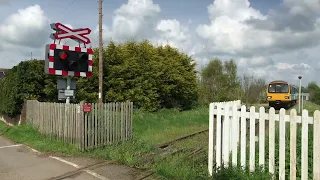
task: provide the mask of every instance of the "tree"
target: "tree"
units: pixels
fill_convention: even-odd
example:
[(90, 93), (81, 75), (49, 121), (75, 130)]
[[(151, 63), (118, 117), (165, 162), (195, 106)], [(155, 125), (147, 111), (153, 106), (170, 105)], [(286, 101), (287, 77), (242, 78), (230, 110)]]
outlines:
[(202, 69), (201, 74), (201, 83), (200, 81), (201, 87), (200, 102), (203, 104), (207, 104), (211, 102), (223, 101), (236, 100), (240, 95), (240, 83), (237, 77), (237, 66), (233, 60), (225, 61), (223, 64), (219, 59), (215, 59), (210, 61), (206, 67)]
[(7, 71), (6, 76), (1, 80), (0, 93), (0, 114), (4, 114), (13, 117), (20, 114), (22, 106), (25, 100), (36, 99), (40, 101), (56, 101), (57, 97), (56, 82), (56, 77), (50, 76), (44, 74), (44, 60), (32, 60), (30, 61), (21, 61), (18, 65)]
[(310, 94), (310, 101), (311, 101), (317, 104), (320, 104), (320, 87), (314, 82), (312, 82), (308, 84), (307, 89)]
[(266, 92), (267, 84), (265, 80), (265, 79), (260, 78), (256, 78), (252, 75), (250, 76), (246, 74), (244, 74), (241, 80), (242, 88), (243, 92), (242, 101), (246, 103), (246, 104), (250, 103), (251, 104), (256, 103), (260, 103), (265, 101), (266, 99)]
[[(161, 47), (154, 47), (147, 40), (140, 43), (132, 41), (116, 45), (112, 40), (104, 50), (104, 85), (103, 89), (104, 95), (104, 102), (126, 101), (127, 100), (132, 101), (136, 107), (151, 111), (154, 111), (161, 108), (171, 108), (188, 109), (194, 106), (197, 102), (198, 89), (195, 68), (191, 63), (192, 59), (186, 55), (169, 46)], [(98, 62), (96, 54), (94, 57), (94, 71), (92, 79), (84, 79), (78, 80), (80, 90), (78, 94), (79, 100), (89, 100), (96, 102), (97, 98), (96, 89), (98, 88), (97, 73), (96, 75)]]
[[(141, 108), (150, 111), (154, 111), (161, 108), (177, 108), (182, 110), (191, 108), (197, 104), (198, 92), (198, 87), (195, 68), (195, 65), (190, 62), (194, 61), (188, 56), (169, 46), (161, 47), (154, 47), (147, 40), (140, 43), (131, 41), (123, 44), (116, 45), (114, 42), (110, 42), (103, 52), (104, 54), (104, 74), (103, 78), (104, 84), (104, 102), (128, 101), (132, 101), (137, 108)], [(26, 99), (35, 99), (41, 101), (57, 102), (57, 92), (56, 85), (58, 76), (44, 74), (44, 60), (33, 60), (31, 61), (23, 61), (9, 71), (6, 77), (0, 81), (1, 85), (0, 100), (0, 113), (14, 116), (20, 113), (22, 105)], [(98, 98), (98, 51), (94, 49), (93, 68), (93, 74), (92, 78), (85, 78), (73, 77), (77, 82), (76, 99), (72, 102), (78, 102), (82, 100), (89, 102), (97, 102)]]

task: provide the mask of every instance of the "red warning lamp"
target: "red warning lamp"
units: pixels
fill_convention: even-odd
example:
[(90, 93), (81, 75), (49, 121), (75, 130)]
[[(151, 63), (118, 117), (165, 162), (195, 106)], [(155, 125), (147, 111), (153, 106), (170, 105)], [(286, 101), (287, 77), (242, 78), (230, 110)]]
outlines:
[(59, 59), (65, 60), (68, 56), (68, 54), (67, 53), (62, 51), (59, 56), (61, 58)]

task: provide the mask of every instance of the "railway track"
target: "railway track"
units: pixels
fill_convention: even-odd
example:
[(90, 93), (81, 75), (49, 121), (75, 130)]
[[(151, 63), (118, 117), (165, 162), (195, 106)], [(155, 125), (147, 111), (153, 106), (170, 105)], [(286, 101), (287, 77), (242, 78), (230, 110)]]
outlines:
[(160, 144), (157, 146), (160, 151), (162, 151), (160, 155), (161, 158), (164, 159), (170, 156), (178, 153), (183, 152), (187, 153), (188, 158), (189, 157), (192, 157), (204, 151), (204, 150), (202, 147), (190, 150), (188, 150), (184, 148), (175, 148), (171, 145), (173, 145), (178, 142), (194, 137), (197, 135), (208, 132), (209, 130), (210, 129), (207, 129), (183, 136), (165, 143)]
[(189, 157), (193, 157), (198, 154), (204, 151), (204, 149), (200, 147), (201, 148), (191, 149), (193, 150), (188, 150), (184, 148), (179, 148), (169, 147), (171, 146), (178, 142), (180, 142), (186, 139), (191, 138), (195, 136), (209, 131), (209, 129), (205, 129), (194, 133), (183, 136), (165, 143), (157, 145), (158, 149), (162, 150), (161, 154), (160, 155), (161, 158), (164, 159), (170, 156), (178, 153), (183, 152), (187, 153), (188, 158)]
[[(192, 158), (201, 153), (204, 152), (205, 149), (203, 147), (199, 147), (194, 149), (189, 150), (185, 148), (177, 148), (173, 147), (174, 144), (190, 138), (195, 137), (195, 136), (209, 131), (209, 129), (205, 129), (200, 131), (183, 136), (180, 137), (164, 143), (159, 144), (156, 146), (157, 148), (160, 152), (159, 157), (164, 160), (165, 159), (175, 154), (183, 152), (186, 153), (187, 157), (188, 157)], [(144, 163), (149, 163), (153, 162), (155, 155), (156, 154), (148, 154), (150, 155), (145, 155), (143, 162)], [(135, 180), (142, 180), (147, 178), (154, 174), (154, 172), (148, 171), (147, 171), (145, 176), (140, 177)]]
[(174, 144), (176, 142), (182, 141), (182, 140), (193, 137), (199, 134), (204, 133), (209, 131), (209, 129), (204, 129), (206, 130), (202, 130), (188, 135), (183, 136), (178, 138), (165, 143), (159, 144), (157, 147), (161, 149), (163, 149), (169, 146), (170, 145)]
[(104, 166), (113, 162), (115, 161), (100, 161), (100, 162), (85, 166), (77, 169), (73, 171), (68, 172), (64, 174), (47, 179), (48, 180), (62, 180), (67, 178), (71, 178), (72, 177), (80, 174), (89, 170), (91, 170)]

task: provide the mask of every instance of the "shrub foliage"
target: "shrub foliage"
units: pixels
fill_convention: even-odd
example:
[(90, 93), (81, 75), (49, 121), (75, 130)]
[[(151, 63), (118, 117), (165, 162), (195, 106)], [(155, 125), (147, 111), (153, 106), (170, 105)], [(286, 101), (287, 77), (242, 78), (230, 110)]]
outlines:
[[(104, 50), (104, 68), (104, 85), (103, 90), (104, 94), (103, 101), (107, 102), (124, 101), (128, 100), (134, 102), (135, 107), (150, 111), (154, 111), (161, 108), (168, 108), (189, 109), (196, 105), (198, 97), (198, 93), (197, 78), (195, 69), (195, 65), (190, 62), (194, 61), (188, 56), (169, 46), (159, 47), (154, 47), (147, 40), (140, 43), (132, 42), (117, 45), (111, 41)], [(35, 99), (42, 101), (57, 102), (56, 76), (48, 75), (44, 74), (44, 60), (32, 60), (30, 61), (23, 61), (8, 71), (5, 77), (0, 82), (0, 114), (5, 114), (10, 116), (14, 116), (20, 113), (24, 100), (31, 99)], [(73, 102), (78, 102), (82, 100), (89, 102), (97, 102), (98, 98), (98, 50), (95, 51), (93, 70), (93, 77), (89, 79), (83, 78), (75, 78), (77, 82), (76, 98)]]

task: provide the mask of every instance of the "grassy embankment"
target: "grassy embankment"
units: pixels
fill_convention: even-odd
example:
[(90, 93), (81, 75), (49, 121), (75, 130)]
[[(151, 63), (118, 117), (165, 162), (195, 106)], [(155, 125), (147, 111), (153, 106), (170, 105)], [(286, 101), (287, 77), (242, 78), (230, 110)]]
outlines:
[[(208, 108), (198, 108), (193, 110), (183, 112), (179, 112), (174, 110), (165, 110), (155, 113), (150, 113), (138, 111), (134, 112), (134, 139), (131, 141), (95, 150), (89, 152), (81, 153), (73, 146), (52, 140), (39, 134), (36, 130), (29, 126), (25, 125), (22, 126), (8, 127), (0, 121), (0, 131), (9, 138), (18, 143), (23, 143), (28, 145), (43, 152), (65, 155), (88, 156), (98, 158), (118, 160), (120, 162), (132, 166), (151, 169), (155, 171), (155, 175), (160, 178), (173, 179), (207, 179), (207, 147), (208, 137), (206, 133), (177, 144), (176, 146), (191, 149), (201, 147), (205, 149), (204, 153), (197, 155), (197, 158), (189, 159), (185, 153), (181, 153), (173, 155), (166, 159), (162, 159), (157, 156), (152, 163), (147, 164), (143, 162), (144, 153), (152, 152), (156, 154), (160, 153), (154, 148), (158, 144), (163, 143), (184, 135), (208, 128)], [(236, 177), (242, 179), (261, 179), (263, 174), (266, 180), (268, 177), (266, 174), (258, 170), (254, 173), (250, 173), (238, 170), (240, 168), (231, 169), (220, 171), (215, 177), (215, 179), (228, 179)], [(300, 164), (301, 140), (301, 129), (299, 126), (298, 131), (298, 142), (297, 147), (298, 161), (297, 176), (299, 177), (301, 171), (299, 168)], [(309, 110), (310, 117), (316, 109), (320, 109), (320, 107), (312, 103), (307, 102), (303, 108)], [(312, 161), (312, 148), (309, 148), (309, 166), (311, 169)], [(276, 138), (276, 165), (278, 163), (278, 135)], [(286, 151), (286, 168), (289, 169), (289, 151)], [(289, 130), (286, 133), (286, 148), (289, 148)], [(258, 165), (258, 143), (256, 146), (256, 162)], [(312, 145), (312, 136), (309, 136), (309, 145)], [(266, 164), (268, 164), (268, 151), (266, 151)], [(312, 124), (309, 129), (309, 135), (312, 135)], [(269, 142), (266, 137), (266, 145)], [(287, 177), (289, 172), (287, 169), (286, 173)], [(309, 169), (310, 177), (312, 173)]]
[[(134, 115), (133, 125), (134, 137), (132, 141), (125, 142), (120, 144), (94, 150), (89, 152), (81, 153), (73, 146), (52, 140), (39, 134), (35, 129), (27, 125), (17, 126), (11, 127), (7, 126), (2, 122), (0, 122), (0, 132), (17, 143), (23, 143), (42, 152), (71, 156), (88, 156), (97, 158), (118, 160), (121, 163), (136, 167), (152, 169), (157, 177), (172, 179), (205, 179), (207, 176), (207, 164), (206, 160), (207, 154), (206, 152), (201, 155), (200, 161), (188, 159), (186, 154), (173, 155), (166, 159), (162, 159), (157, 156), (158, 152), (155, 147), (158, 144), (166, 142), (184, 135), (199, 131), (208, 128), (208, 108), (199, 108), (189, 111), (181, 112), (173, 110), (165, 110), (155, 113), (136, 111)], [(207, 135), (203, 135), (189, 140), (185, 148), (193, 148), (204, 147), (207, 152)], [(148, 152), (154, 152), (156, 156), (153, 163), (147, 163), (143, 162), (144, 158), (143, 154)]]

